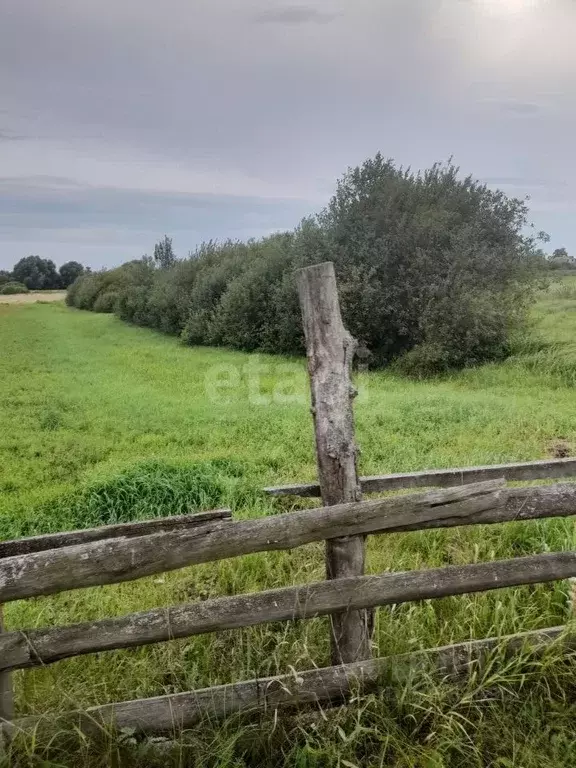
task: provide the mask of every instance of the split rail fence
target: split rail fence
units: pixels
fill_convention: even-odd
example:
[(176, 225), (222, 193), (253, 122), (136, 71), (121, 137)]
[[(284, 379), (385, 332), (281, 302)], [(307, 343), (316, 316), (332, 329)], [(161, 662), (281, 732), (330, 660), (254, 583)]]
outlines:
[[(576, 552), (547, 553), (498, 561), (364, 576), (365, 539), (367, 535), (532, 520), (576, 515), (576, 483), (507, 488), (506, 482), (576, 476), (576, 458), (364, 478), (357, 477), (350, 372), (354, 341), (342, 326), (332, 264), (322, 264), (299, 271), (298, 279), (307, 345), (317, 452), (319, 483), (266, 489), (272, 495), (322, 496), (323, 506), (256, 519), (233, 521), (230, 509), (30, 538), (0, 543), (0, 604), (69, 590), (123, 582), (198, 564), (259, 552), (288, 549), (326, 540), (326, 581), (151, 610), (115, 618), (63, 626), (12, 631), (6, 626), (0, 636), (0, 721), (3, 734), (8, 737), (18, 730), (36, 726), (40, 717), (16, 718), (13, 710), (11, 673), (86, 654), (133, 647), (265, 623), (329, 616), (333, 666), (151, 698), (107, 704), (65, 716), (87, 731), (102, 723), (143, 733), (172, 732), (195, 725), (204, 719), (305, 704), (343, 701), (352, 692), (370, 691), (401, 664), (427, 664), (447, 675), (462, 675), (496, 648), (512, 652), (524, 647), (538, 651), (557, 641), (576, 649), (576, 639), (562, 626), (505, 637), (476, 640), (399, 657), (371, 658), (371, 611), (378, 606), (568, 579), (576, 576)], [(360, 494), (436, 485), (438, 489), (362, 501)]]

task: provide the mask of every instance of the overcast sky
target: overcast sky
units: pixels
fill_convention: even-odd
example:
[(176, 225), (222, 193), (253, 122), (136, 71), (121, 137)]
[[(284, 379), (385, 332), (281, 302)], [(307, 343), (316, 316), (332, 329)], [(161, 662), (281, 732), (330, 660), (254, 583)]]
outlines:
[(516, 196), (530, 195), (534, 224), (552, 234), (552, 247), (564, 245), (576, 253), (576, 0), (301, 0), (109, 0), (0, 0), (0, 268), (9, 266), (32, 252), (61, 262), (74, 258), (94, 267), (115, 264), (153, 250), (154, 242), (168, 232), (180, 256), (204, 239), (245, 238), (295, 226), (303, 215), (319, 210), (328, 200), (338, 175), (377, 151), (417, 169), (453, 155), (461, 168)]

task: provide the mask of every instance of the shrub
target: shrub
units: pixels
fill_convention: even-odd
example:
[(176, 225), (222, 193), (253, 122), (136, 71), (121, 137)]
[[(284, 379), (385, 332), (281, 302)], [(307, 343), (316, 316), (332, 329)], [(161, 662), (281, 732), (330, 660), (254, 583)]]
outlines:
[(25, 285), (19, 282), (8, 282), (1, 286), (0, 287), (0, 295), (12, 295), (24, 293), (29, 293), (29, 288)]
[(461, 180), (454, 165), (436, 166), (419, 175), (395, 167), (392, 163), (379, 156), (348, 172), (338, 185), (336, 194), (320, 218), (342, 283), (343, 314), (352, 333), (366, 342), (380, 363), (387, 363), (426, 343), (429, 357), (430, 349), (442, 349), (443, 368), (500, 357), (509, 332), (522, 318), (533, 293), (541, 265), (533, 240), (522, 235), (527, 219), (526, 205), (467, 177)]
[(525, 203), (493, 190), (469, 177), (463, 179), (451, 162), (414, 175), (378, 155), (344, 174), (330, 203), (320, 215), (304, 220), (294, 232), (277, 234), (255, 241), (204, 244), (186, 260), (156, 270), (152, 259), (130, 262), (115, 270), (82, 277), (69, 289), (69, 303), (80, 308), (94, 308), (98, 295), (112, 292), (118, 296), (113, 309), (122, 319), (181, 336), (184, 343), (232, 346), (240, 349), (290, 353), (303, 352), (303, 335), (293, 270), (329, 259), (335, 263), (344, 323), (372, 352), (372, 362), (380, 366), (393, 363), (403, 370), (423, 375), (502, 358), (510, 353), (510, 339), (523, 324), (545, 263), (535, 238), (525, 236), (528, 212)]
[(65, 298), (65, 302), (67, 306), (73, 307), (77, 307), (77, 295), (80, 289), (82, 283), (86, 276), (78, 276), (70, 285), (67, 290)]
[[(147, 260), (129, 262), (115, 269), (83, 274), (76, 279), (68, 289), (66, 300), (67, 304), (81, 309), (94, 310), (97, 299), (103, 294), (115, 294), (117, 298), (113, 310), (117, 310), (124, 292), (130, 292), (134, 286), (145, 285), (151, 285), (154, 268)], [(123, 319), (138, 322), (133, 316), (137, 310), (126, 311)], [(98, 306), (107, 307), (111, 299), (107, 299)], [(112, 311), (108, 309), (98, 309), (95, 311)]]
[(212, 322), (222, 296), (235, 278), (241, 274), (250, 263), (257, 245), (252, 242), (245, 244), (228, 241), (220, 246), (212, 242), (202, 245), (191, 257), (197, 264), (196, 278), (189, 294), (188, 311), (181, 338), (188, 344), (205, 344), (218, 343), (216, 339), (218, 330), (213, 328)]
[(178, 335), (182, 333), (190, 310), (190, 295), (193, 290), (196, 278), (198, 262), (190, 260), (179, 262), (170, 268), (163, 268), (156, 273), (148, 294), (146, 306), (147, 324), (166, 333)]
[(102, 289), (104, 280), (103, 273), (92, 273), (83, 275), (77, 278), (68, 290), (66, 300), (69, 305), (74, 306), (80, 309), (92, 310), (97, 297)]
[(290, 255), (283, 248), (284, 243), (280, 237), (275, 237), (261, 243), (250, 265), (239, 275), (230, 281), (216, 308), (209, 330), (210, 342), (250, 351), (258, 349), (263, 351), (274, 352), (283, 351), (278, 342), (276, 314), (278, 307), (275, 300), (277, 296), (276, 288), (281, 281), (286, 270), (290, 268)]
[(95, 300), (93, 306), (93, 311), (100, 313), (114, 313), (118, 300), (118, 294), (113, 291), (107, 291), (109, 292), (99, 294)]

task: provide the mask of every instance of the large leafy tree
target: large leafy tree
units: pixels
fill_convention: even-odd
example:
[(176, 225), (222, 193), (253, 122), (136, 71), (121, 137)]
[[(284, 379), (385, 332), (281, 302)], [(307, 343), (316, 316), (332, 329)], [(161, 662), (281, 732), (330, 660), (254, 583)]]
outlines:
[(81, 263), (74, 261), (70, 261), (62, 265), (59, 270), (60, 282), (60, 288), (68, 288), (79, 276), (83, 274), (85, 270)]
[(56, 289), (60, 287), (60, 278), (53, 261), (47, 259), (43, 259), (36, 255), (31, 255), (20, 260), (15, 266), (13, 270), (12, 276), (15, 281), (22, 283), (32, 290), (52, 289)]
[(536, 239), (526, 235), (528, 210), (524, 201), (514, 199), (471, 178), (461, 176), (454, 164), (436, 165), (421, 174), (402, 169), (379, 154), (344, 175), (331, 202), (319, 219), (338, 273), (344, 316), (353, 334), (365, 341), (381, 362), (386, 363), (410, 352), (409, 362), (416, 369), (421, 361), (424, 368), (440, 370), (496, 358), (507, 354), (512, 329), (521, 322), (541, 265)]

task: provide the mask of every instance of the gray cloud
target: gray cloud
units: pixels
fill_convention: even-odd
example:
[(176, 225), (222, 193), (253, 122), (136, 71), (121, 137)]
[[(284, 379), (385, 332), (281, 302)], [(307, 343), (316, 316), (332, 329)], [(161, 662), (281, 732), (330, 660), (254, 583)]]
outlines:
[(493, 102), (495, 106), (501, 110), (501, 111), (510, 113), (529, 116), (538, 114), (543, 110), (543, 106), (539, 103), (516, 101), (510, 100), (508, 101), (497, 101)]
[(286, 228), (298, 222), (298, 218), (310, 213), (310, 208), (297, 201), (205, 194), (160, 194), (154, 190), (121, 189), (101, 187), (84, 187), (71, 180), (39, 180), (33, 178), (18, 180), (0, 179), (0, 220), (4, 223), (24, 217), (30, 228), (63, 228), (70, 219), (78, 225), (110, 225), (154, 231), (164, 222), (178, 229), (194, 224), (194, 228), (208, 228), (216, 222), (224, 220), (231, 229), (241, 228), (246, 217), (258, 218), (272, 225), (278, 215)]
[[(35, 233), (40, 233), (46, 246), (62, 243), (70, 248), (98, 244), (105, 250), (107, 243), (136, 246), (139, 255), (152, 249), (155, 241), (165, 232), (173, 233), (183, 253), (200, 242), (213, 238), (216, 231), (220, 239), (248, 237), (254, 230), (263, 234), (291, 227), (304, 216), (312, 212), (311, 207), (298, 201), (208, 194), (161, 194), (154, 190), (124, 189), (84, 186), (71, 179), (59, 177), (30, 177), (26, 178), (0, 178), (0, 229), (7, 249), (14, 252)], [(52, 256), (59, 262), (64, 259), (59, 252)]]
[(0, 142), (5, 141), (3, 142), (19, 141), (23, 140), (27, 137), (18, 134), (11, 131), (0, 129)]
[(323, 24), (331, 22), (340, 14), (334, 13), (320, 12), (315, 7), (299, 6), (287, 6), (274, 8), (270, 8), (254, 13), (253, 17), (258, 23), (288, 25), (296, 25), (313, 23), (318, 24)]

